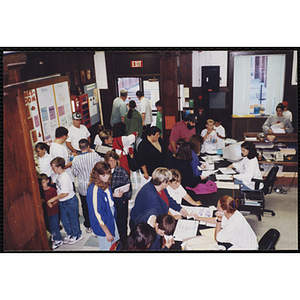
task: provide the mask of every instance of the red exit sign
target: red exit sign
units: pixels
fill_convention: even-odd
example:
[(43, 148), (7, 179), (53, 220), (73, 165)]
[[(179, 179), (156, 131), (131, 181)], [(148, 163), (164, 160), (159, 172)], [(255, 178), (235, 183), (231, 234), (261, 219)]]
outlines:
[(135, 61), (131, 61), (131, 68), (142, 68), (143, 66), (143, 60), (139, 60)]

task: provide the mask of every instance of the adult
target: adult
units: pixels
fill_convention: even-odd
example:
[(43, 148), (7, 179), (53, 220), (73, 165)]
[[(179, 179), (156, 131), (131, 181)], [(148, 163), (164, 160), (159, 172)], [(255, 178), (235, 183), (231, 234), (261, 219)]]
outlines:
[(257, 152), (255, 146), (252, 142), (246, 141), (241, 144), (241, 150), (243, 158), (242, 160), (232, 164), (227, 168), (235, 168), (239, 174), (236, 174), (232, 176), (235, 180), (235, 184), (241, 184), (241, 189), (245, 190), (246, 189), (254, 189), (255, 183), (251, 179), (263, 179), (260, 171), (258, 162), (257, 157)]
[(156, 123), (156, 127), (160, 128), (161, 131), (160, 136), (163, 137), (163, 131), (162, 114), (162, 104), (161, 100), (158, 100), (155, 104), (157, 110)]
[(137, 110), (136, 109), (136, 103), (134, 100), (130, 100), (129, 103), (129, 110), (126, 114), (125, 113), (124, 122), (126, 126), (126, 134), (127, 136), (135, 132), (138, 132), (137, 139), (137, 144), (139, 144), (139, 141), (142, 136), (142, 132), (143, 128), (142, 123), (142, 117), (139, 111)]
[(90, 139), (90, 133), (86, 127), (85, 125), (81, 124), (82, 120), (82, 116), (79, 112), (75, 112), (72, 116), (73, 122), (70, 128), (69, 129), (68, 139), (66, 141), (66, 145), (70, 151), (74, 153), (78, 153), (80, 152), (79, 143), (78, 143), (80, 139), (84, 138), (88, 139), (89, 143), (91, 142)]
[(101, 161), (96, 164), (92, 170), (90, 177), (90, 183), (87, 192), (87, 201), (91, 226), (93, 231), (98, 238), (99, 246), (99, 250), (109, 250), (113, 243), (119, 240), (119, 235), (116, 223), (116, 212), (113, 199), (113, 194), (110, 186), (111, 184), (111, 172), (109, 164)]
[(133, 150), (132, 145), (135, 141), (138, 133), (136, 132), (133, 133), (128, 136), (126, 136), (126, 127), (125, 123), (121, 122), (118, 123), (115, 123), (114, 127), (113, 125), (113, 148), (119, 156), (120, 158), (120, 163), (123, 168), (130, 174), (130, 169), (128, 164), (128, 160), (126, 155), (128, 154), (132, 155), (133, 154)]
[(167, 168), (159, 167), (152, 172), (152, 179), (141, 188), (137, 195), (135, 200), (135, 204), (130, 213), (131, 219), (131, 229), (134, 224), (138, 224), (144, 217), (148, 213), (150, 209), (156, 211), (156, 216), (163, 214), (167, 214), (170, 207), (185, 217), (188, 215), (186, 210), (179, 205), (173, 198), (171, 198), (167, 190), (168, 183), (172, 176), (171, 172)]
[(84, 218), (84, 225), (88, 234), (92, 232), (89, 216), (86, 198), (87, 190), (89, 182), (91, 172), (96, 163), (104, 159), (100, 157), (97, 153), (91, 150), (90, 145), (88, 139), (80, 139), (79, 142), (79, 147), (81, 151), (78, 155), (74, 157), (71, 168), (74, 176), (77, 177), (78, 181), (79, 196), (80, 196), (82, 210)]
[(279, 103), (276, 107), (276, 114), (273, 114), (269, 116), (265, 122), (262, 127), (263, 132), (266, 133), (273, 133), (272, 126), (273, 125), (275, 125), (279, 123), (282, 123), (281, 129), (282, 129), (287, 133), (291, 133), (293, 132), (293, 128), (290, 120), (283, 115), (284, 107), (285, 106), (281, 103)]
[(283, 115), (290, 120), (291, 123), (292, 121), (292, 115), (291, 111), (288, 110), (289, 106), (289, 103), (287, 101), (283, 101), (282, 103), (284, 107)]
[(200, 150), (201, 152), (201, 146), (203, 143), (203, 137), (197, 134), (193, 134), (188, 140), (188, 141), (191, 145), (192, 161), (191, 163), (193, 171), (194, 176), (200, 176), (202, 173), (202, 169), (198, 169), (200, 168), (202, 164), (199, 160)]
[(176, 123), (172, 126), (171, 132), (169, 140), (170, 143), (168, 147), (169, 151), (174, 152), (176, 152), (177, 148), (177, 141), (179, 138), (183, 138), (187, 141), (191, 135), (196, 134), (195, 125), (198, 121), (196, 116), (194, 114), (190, 114), (182, 121), (180, 121)]
[(138, 161), (142, 171), (144, 179), (148, 180), (151, 175), (152, 177), (152, 172), (158, 167), (165, 167), (165, 150), (163, 142), (160, 136), (160, 130), (157, 126), (153, 126), (148, 129), (146, 138), (142, 140), (138, 147)]
[(126, 113), (128, 109), (125, 103), (126, 98), (127, 100), (128, 91), (125, 89), (121, 89), (120, 93), (120, 97), (115, 98), (113, 102), (112, 112), (110, 121), (110, 125), (113, 126), (115, 125), (113, 124), (120, 122), (124, 122), (124, 118)]
[(176, 169), (181, 173), (182, 179), (182, 185), (185, 189), (188, 186), (193, 188), (194, 187), (199, 183), (203, 183), (207, 177), (206, 177), (202, 175), (198, 175), (194, 176), (193, 168), (192, 166), (193, 156), (192, 158), (191, 144), (188, 142), (183, 142), (179, 147), (177, 151), (168, 159), (166, 164), (169, 169)]
[(144, 97), (144, 92), (140, 90), (136, 92), (137, 99), (138, 98), (140, 101), (139, 110), (142, 116), (142, 125), (148, 127), (150, 127), (152, 122), (152, 108), (151, 101)]
[(258, 245), (257, 238), (253, 230), (245, 218), (237, 209), (239, 207), (240, 201), (238, 198), (234, 200), (232, 197), (226, 195), (220, 198), (218, 202), (217, 207), (216, 218), (210, 218), (200, 217), (196, 214), (193, 214), (195, 219), (201, 221), (216, 224), (215, 231), (215, 240), (221, 245), (227, 249), (232, 250), (258, 250)]
[[(62, 126), (55, 129), (55, 140), (51, 143), (50, 148), (50, 153), (51, 159), (53, 159), (57, 157), (61, 157), (64, 158), (65, 162), (65, 166), (64, 168), (70, 177), (73, 184), (74, 186), (74, 177), (71, 170), (72, 161), (70, 161), (70, 159), (69, 154), (67, 149), (64, 145), (68, 137), (68, 131), (69, 130)], [(55, 181), (57, 176), (53, 175), (52, 179), (54, 183)]]
[(129, 184), (129, 190), (125, 192), (122, 191), (118, 196), (120, 197), (114, 196), (114, 202), (117, 213), (117, 225), (120, 236), (121, 239), (127, 236), (128, 211), (128, 202), (132, 196), (132, 187), (129, 174), (125, 169), (121, 167), (118, 154), (114, 151), (110, 151), (105, 154), (105, 160), (110, 166), (112, 174), (111, 187), (113, 194), (117, 188)]
[(113, 136), (112, 138), (111, 130), (106, 130), (104, 129), (103, 131), (99, 132), (98, 136), (99, 136), (101, 143), (100, 145), (96, 145), (95, 150), (101, 157), (104, 157), (107, 152), (112, 150), (113, 149), (112, 145), (113, 141)]

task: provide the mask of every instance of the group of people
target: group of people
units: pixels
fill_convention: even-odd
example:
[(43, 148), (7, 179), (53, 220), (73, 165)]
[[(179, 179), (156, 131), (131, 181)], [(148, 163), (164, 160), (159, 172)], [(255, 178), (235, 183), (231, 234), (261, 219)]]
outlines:
[[(195, 126), (198, 121), (195, 115), (191, 114), (184, 119), (173, 125), (170, 136), (168, 150), (164, 146), (162, 132), (161, 101), (156, 102), (158, 111), (157, 126), (152, 126), (152, 111), (150, 101), (145, 98), (142, 90), (135, 93), (140, 101), (140, 112), (136, 108), (136, 103), (132, 99), (126, 107), (127, 91), (122, 89), (120, 96), (114, 100), (111, 119), (112, 131), (100, 125), (92, 148), (89, 131), (81, 122), (81, 114), (77, 112), (73, 114), (73, 125), (68, 129), (59, 126), (56, 130), (54, 142), (49, 146), (44, 143), (36, 143), (35, 150), (38, 156), (39, 176), (47, 218), (48, 229), (51, 233), (52, 248), (55, 249), (64, 243), (72, 245), (83, 239), (78, 217), (78, 199), (75, 191), (74, 178), (78, 178), (78, 193), (80, 198), (86, 231), (88, 233), (94, 232), (98, 239), (100, 250), (165, 250), (170, 248), (174, 242), (172, 237), (177, 219), (188, 216), (187, 212), (181, 205), (182, 198), (194, 206), (202, 205), (200, 201), (194, 201), (186, 192), (187, 187), (193, 188), (200, 183), (205, 183), (208, 179), (201, 173), (206, 164), (199, 162), (199, 155), (225, 147), (225, 130), (220, 120), (208, 119), (200, 135), (196, 133)], [(219, 200), (216, 224), (216, 240), (244, 249), (257, 249), (257, 244), (254, 232), (237, 210), (239, 202), (228, 196)], [(227, 168), (235, 168), (238, 172), (234, 177), (235, 182), (241, 184), (242, 189), (253, 189), (252, 178), (261, 179), (255, 146), (250, 142), (245, 142), (241, 145), (243, 158), (240, 162), (234, 163)], [(136, 196), (134, 205), (130, 213), (130, 223), (128, 219), (128, 202), (132, 196), (131, 172), (128, 162), (128, 156), (133, 158), (135, 154), (142, 176), (141, 186)], [(290, 128), (290, 120), (281, 116), (282, 104), (279, 104), (276, 109), (278, 117), (286, 130)], [(62, 239), (60, 232), (60, 221), (68, 235)], [(238, 227), (245, 228), (237, 233), (229, 230), (230, 226)], [(228, 237), (230, 232), (234, 232), (234, 237)], [(128, 236), (128, 223), (130, 227), (130, 235)], [(240, 240), (239, 235), (245, 236)], [(227, 227), (229, 233), (225, 232)]]

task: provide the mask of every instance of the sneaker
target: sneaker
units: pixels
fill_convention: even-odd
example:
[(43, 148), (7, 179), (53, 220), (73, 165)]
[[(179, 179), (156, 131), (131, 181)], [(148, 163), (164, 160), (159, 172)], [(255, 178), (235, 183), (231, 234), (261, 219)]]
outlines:
[(76, 243), (83, 239), (83, 236), (81, 235), (77, 237), (71, 237), (71, 238), (68, 243), (69, 244), (71, 245)]
[(57, 241), (53, 241), (55, 242), (52, 244), (52, 249), (55, 250), (56, 249), (63, 244), (63, 241), (61, 240)]
[(87, 228), (86, 229), (86, 233), (92, 233), (93, 231), (91, 227)]
[(71, 235), (67, 235), (63, 240), (63, 243), (66, 244), (69, 242), (72, 237)]
[(52, 234), (51, 233), (50, 239), (53, 244), (54, 240), (54, 239)]

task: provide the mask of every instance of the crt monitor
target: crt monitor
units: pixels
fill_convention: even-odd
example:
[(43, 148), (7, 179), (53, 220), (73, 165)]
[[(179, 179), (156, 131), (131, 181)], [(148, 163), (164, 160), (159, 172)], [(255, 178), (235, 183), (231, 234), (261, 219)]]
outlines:
[(226, 159), (231, 162), (235, 162), (240, 160), (242, 159), (241, 148), (241, 144), (244, 142), (237, 142), (239, 143), (232, 144), (223, 148), (222, 149), (223, 154), (223, 158)]

